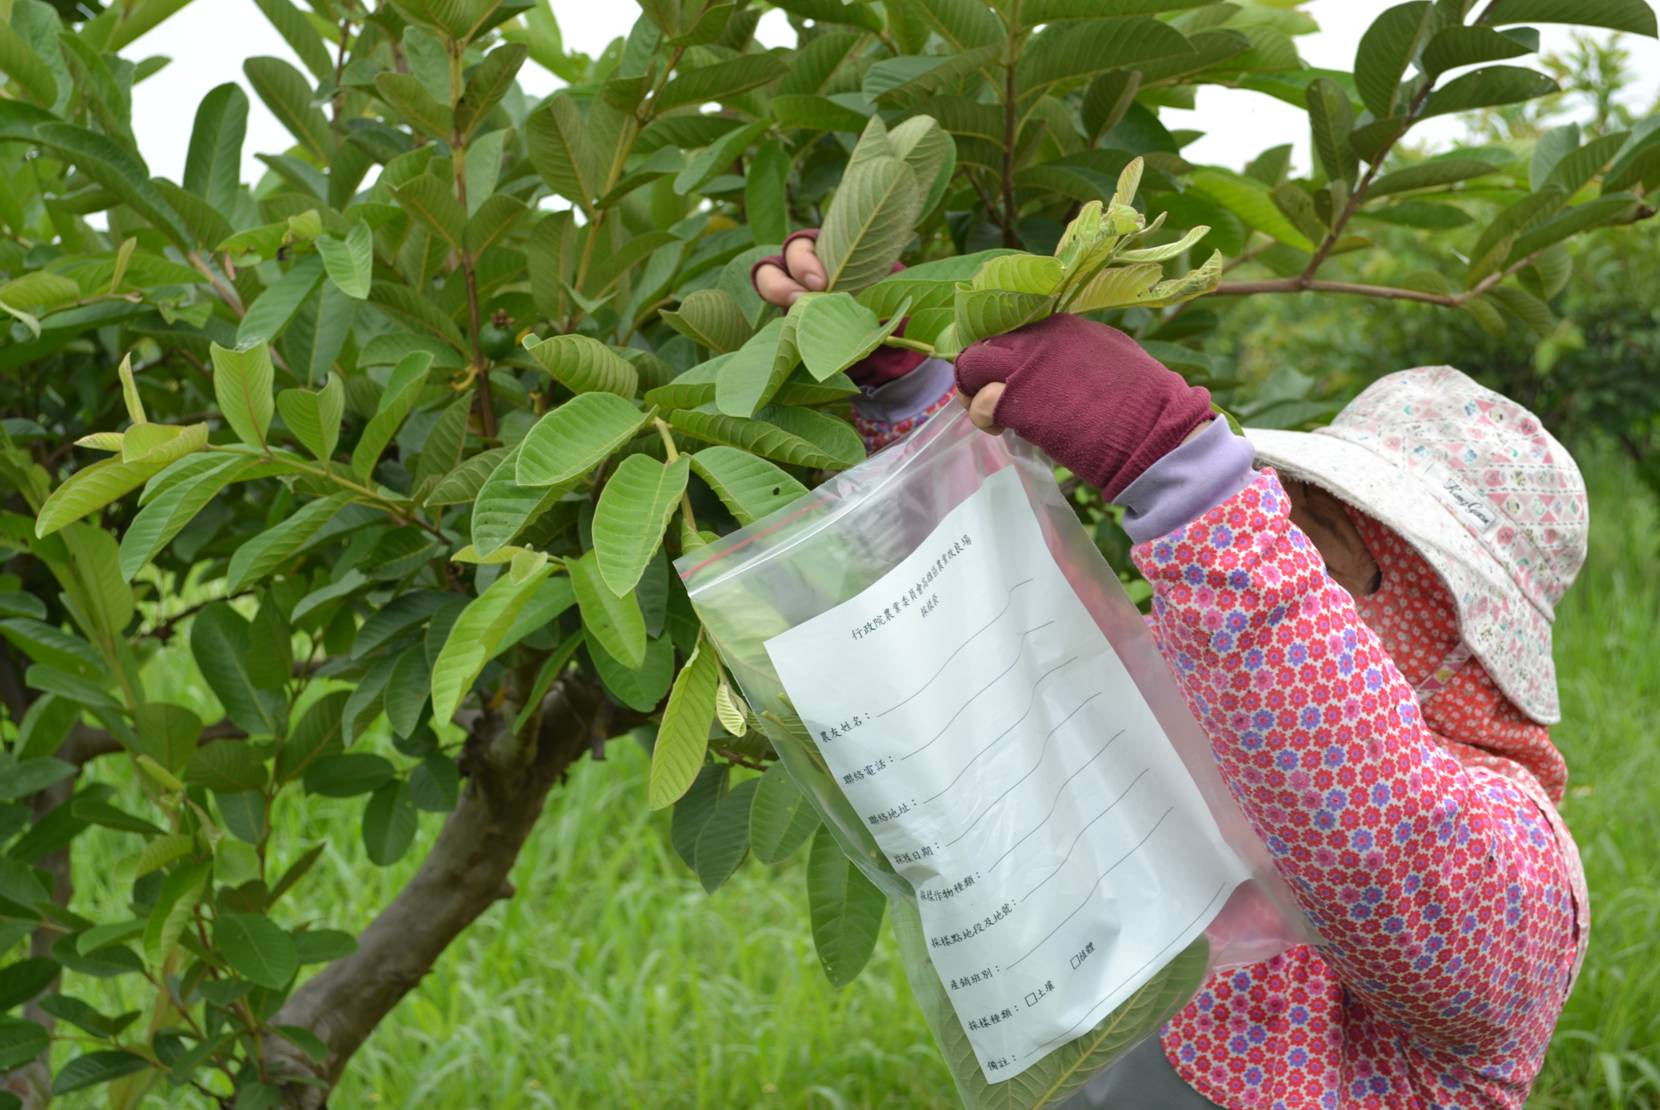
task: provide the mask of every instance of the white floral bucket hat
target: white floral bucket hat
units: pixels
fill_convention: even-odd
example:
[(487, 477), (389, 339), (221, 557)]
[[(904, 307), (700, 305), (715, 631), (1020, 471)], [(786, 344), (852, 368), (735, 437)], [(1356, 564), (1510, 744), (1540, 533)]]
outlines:
[(1391, 373), (1369, 386), (1326, 427), (1310, 433), (1246, 428), (1259, 460), (1289, 477), (1314, 483), (1397, 531), (1440, 573), (1455, 602), (1463, 642), (1509, 699), (1532, 719), (1548, 726), (1561, 718), (1550, 632), (1556, 606), (1583, 564), (1587, 549), (1588, 507), (1584, 480), (1569, 453), (1527, 409), (1448, 366)]

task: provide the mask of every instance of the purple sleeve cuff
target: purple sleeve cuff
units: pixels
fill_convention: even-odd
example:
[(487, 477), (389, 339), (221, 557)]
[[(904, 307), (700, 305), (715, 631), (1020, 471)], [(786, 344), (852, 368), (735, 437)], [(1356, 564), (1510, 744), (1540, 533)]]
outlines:
[(955, 391), (955, 373), (951, 363), (943, 359), (929, 358), (903, 376), (878, 386), (862, 387), (860, 396), (854, 399), (855, 410), (862, 419), (873, 424), (898, 424), (922, 415), (934, 407), (941, 397)]
[(1248, 440), (1233, 433), (1225, 418), (1218, 415), (1204, 432), (1166, 453), (1119, 493), (1115, 501), (1126, 509), (1122, 526), (1137, 545), (1167, 534), (1234, 496), (1248, 484), (1253, 476), (1254, 451)]

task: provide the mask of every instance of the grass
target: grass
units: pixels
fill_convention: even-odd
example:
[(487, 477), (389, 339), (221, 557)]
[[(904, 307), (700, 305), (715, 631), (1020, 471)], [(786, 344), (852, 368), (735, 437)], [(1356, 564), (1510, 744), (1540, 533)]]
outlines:
[[(830, 989), (812, 955), (800, 857), (771, 872), (751, 861), (716, 895), (707, 897), (667, 846), (666, 818), (644, 812), (645, 754), (626, 739), (613, 744), (605, 763), (583, 763), (556, 794), (514, 872), (518, 896), (494, 908), (460, 940), (357, 1055), (334, 1101), (335, 1106), (507, 1110), (534, 1107), (955, 1107), (952, 1085), (912, 1002), (890, 938), (885, 937), (868, 971), (843, 992)], [(1660, 722), (1660, 656), (1652, 648), (1660, 606), (1660, 506), (1619, 462), (1598, 456), (1589, 468), (1595, 509), (1590, 562), (1559, 616), (1557, 648), (1566, 720), (1554, 733), (1575, 775), (1564, 810), (1581, 846), (1595, 903), (1591, 950), (1531, 1105), (1540, 1109), (1660, 1107), (1660, 874), (1656, 722)], [(355, 931), (390, 898), (438, 827), (426, 816), (416, 848), (401, 865), (381, 871), (364, 860), (354, 804), (294, 798), (278, 812), (279, 840), (297, 851), (321, 838), (331, 846), (288, 907), (290, 924), (304, 918)], [(77, 844), (78, 909), (109, 915), (125, 893), (108, 879), (125, 844), (95, 829)], [(208, 698), (182, 657), (168, 653), (151, 665), (150, 678), (184, 701)], [(65, 989), (112, 1007), (117, 986), (71, 975)], [(156, 1094), (149, 1105), (193, 1105), (187, 1096)], [(105, 760), (112, 781), (122, 776), (118, 763)]]

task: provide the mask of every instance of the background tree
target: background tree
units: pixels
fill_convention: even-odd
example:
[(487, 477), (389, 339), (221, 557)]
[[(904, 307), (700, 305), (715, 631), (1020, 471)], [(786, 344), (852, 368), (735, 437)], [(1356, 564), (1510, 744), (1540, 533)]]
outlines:
[[(1178, 274), (1221, 252), (1224, 296), (1311, 292), (1454, 307), (1485, 326), (1552, 335), (1577, 263), (1567, 244), (1593, 228), (1648, 219), (1660, 173), (1660, 125), (1650, 119), (1485, 143), (1428, 159), (1400, 152), (1414, 124), (1437, 115), (1526, 104), (1557, 86), (1525, 63), (1546, 21), (1655, 34), (1643, 0), (1439, 0), (1390, 7), (1361, 39), (1352, 75), (1306, 68), (1293, 42), (1313, 25), (1294, 5), (1183, 0), (787, 0), (796, 45), (771, 51), (752, 41), (762, 6), (737, 0), (648, 0), (635, 30), (593, 60), (564, 52), (549, 8), (525, 0), (259, 1), (303, 65), (249, 58), (247, 81), (295, 138), (252, 187), (238, 179), (248, 100), (226, 84), (199, 105), (182, 176), (154, 177), (132, 144), (131, 89), (166, 62), (117, 55), (181, 4), (144, 0), (95, 13), (15, 0), (0, 31), (0, 274), (10, 328), (0, 352), (4, 758), (0, 765), (0, 1003), (0, 1066), (17, 1104), (106, 1084), (114, 1106), (178, 1086), (235, 1106), (319, 1105), (365, 1038), (470, 922), (505, 896), (510, 865), (566, 769), (632, 729), (656, 742), (648, 805), (674, 805), (673, 844), (711, 890), (752, 854), (772, 864), (813, 836), (811, 817), (759, 739), (707, 646), (667, 559), (790, 501), (823, 473), (858, 462), (842, 366), (903, 310), (936, 341), (957, 323), (958, 288), (995, 248), (1049, 253), (1083, 204), (1111, 199), (1123, 169), (1143, 158), (1140, 200)], [(357, 806), (367, 859), (385, 866), (407, 853), (423, 813), (443, 826), (407, 886), (355, 937), (301, 906), (306, 874), (325, 845), (272, 836), (274, 808), (292, 804)], [(1307, 109), (1318, 164), (1305, 178), (1275, 146), (1240, 173), (1190, 164), (1158, 110), (1186, 106), (1207, 82), (1251, 89)], [(1312, 381), (1233, 389), (1206, 348), (1229, 299), (1160, 307), (1148, 281), (1099, 312), (1254, 420), (1296, 425), (1326, 408)], [(792, 227), (823, 225), (845, 315), (814, 348), (749, 292), (747, 270)], [(812, 859), (815, 933), (834, 979), (855, 975), (874, 942), (880, 899), (823, 838)], [(119, 904), (73, 900), (75, 839), (94, 826), (131, 844)], [(145, 676), (179, 636), (209, 687), (192, 705), (155, 699)], [(561, 74), (571, 87), (534, 102), (514, 82), (528, 60)], [(1409, 235), (1424, 265), (1403, 275), (1377, 246), (1382, 235)], [(1077, 507), (1111, 547), (1110, 512), (1080, 490)], [(886, 146), (850, 169), (855, 140), (875, 132)], [(140, 998), (140, 1008), (111, 1013), (85, 996)], [(915, 266), (901, 280), (877, 281), (901, 253)]]

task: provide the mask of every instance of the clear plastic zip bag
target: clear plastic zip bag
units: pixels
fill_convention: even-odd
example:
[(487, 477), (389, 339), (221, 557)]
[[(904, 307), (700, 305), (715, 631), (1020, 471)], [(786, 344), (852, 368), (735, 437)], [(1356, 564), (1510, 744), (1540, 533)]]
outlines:
[(1261, 842), (1235, 805), (1143, 619), (1063, 498), (1049, 464), (1020, 439), (981, 434), (954, 405), (907, 438), (778, 512), (677, 561), (695, 610), (787, 770), (847, 855), (885, 893), (910, 982), (967, 1107), (1041, 1107), (1059, 1102), (1144, 1039), (1191, 998), (1210, 970), (1263, 960), (1312, 935)]

